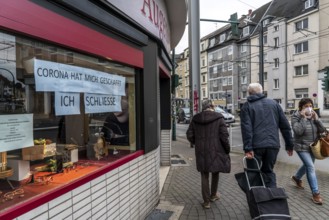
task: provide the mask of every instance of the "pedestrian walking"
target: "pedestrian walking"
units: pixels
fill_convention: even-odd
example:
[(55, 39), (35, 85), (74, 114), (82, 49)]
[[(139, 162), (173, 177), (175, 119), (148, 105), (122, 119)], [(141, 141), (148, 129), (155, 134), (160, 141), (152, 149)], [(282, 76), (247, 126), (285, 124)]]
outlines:
[(258, 83), (251, 83), (248, 87), (249, 96), (247, 98), (247, 102), (243, 104), (240, 115), (243, 146), (246, 158), (251, 158), (255, 157), (261, 165), (261, 170), (264, 175), (264, 179), (266, 187), (276, 187), (276, 175), (273, 170), (276, 162), (280, 146), (279, 130), (280, 130), (285, 142), (285, 148), (289, 156), (292, 156), (293, 152), (293, 143), (291, 127), (279, 103), (274, 100), (268, 98), (264, 95), (262, 86)]
[(317, 204), (322, 205), (323, 202), (319, 192), (318, 183), (314, 164), (315, 158), (311, 151), (310, 146), (319, 136), (319, 134), (325, 132), (326, 130), (319, 118), (317, 114), (313, 109), (313, 101), (309, 98), (302, 98), (299, 103), (299, 109), (293, 113), (291, 120), (293, 130), (294, 134), (294, 149), (297, 153), (302, 162), (301, 167), (297, 171), (291, 178), (298, 189), (305, 189), (301, 180), (305, 173), (312, 193), (312, 201)]
[[(193, 117), (186, 133), (187, 138), (190, 142), (190, 143), (195, 145), (196, 165), (197, 169), (201, 174), (201, 189), (203, 200), (202, 206), (208, 210), (210, 207), (210, 202), (213, 202), (219, 199), (218, 187), (219, 177), (219, 173), (229, 173), (231, 169), (231, 162), (229, 154), (230, 153), (229, 134), (222, 114), (214, 111), (214, 105), (211, 100), (207, 100), (202, 103), (202, 111)], [(211, 190), (209, 186), (209, 173), (212, 173), (211, 184)]]

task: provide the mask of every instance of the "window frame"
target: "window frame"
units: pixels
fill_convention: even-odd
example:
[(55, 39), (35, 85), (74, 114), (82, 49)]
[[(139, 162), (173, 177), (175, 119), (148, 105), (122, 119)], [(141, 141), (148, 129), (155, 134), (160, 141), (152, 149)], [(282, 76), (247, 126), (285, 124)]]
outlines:
[[(294, 69), (295, 73), (294, 76), (302, 76), (309, 75), (309, 71), (308, 64), (303, 65), (295, 66)], [(303, 69), (307, 69), (306, 73), (305, 74), (305, 70)], [(299, 72), (300, 72), (300, 74), (296, 74)]]
[[(299, 54), (304, 53), (309, 51), (308, 47), (309, 49), (308, 41), (305, 41), (301, 42), (294, 44), (294, 50), (295, 54)], [(306, 50), (305, 48), (306, 46)]]

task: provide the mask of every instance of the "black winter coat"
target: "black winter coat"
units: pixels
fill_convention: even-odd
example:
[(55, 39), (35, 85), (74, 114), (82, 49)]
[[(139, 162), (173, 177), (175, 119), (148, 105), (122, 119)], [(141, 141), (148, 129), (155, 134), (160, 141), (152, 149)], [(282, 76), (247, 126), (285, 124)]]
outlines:
[(192, 120), (186, 133), (188, 139), (191, 143), (195, 144), (196, 164), (198, 172), (216, 172), (229, 173), (231, 168), (231, 163), (229, 154), (230, 152), (229, 136), (227, 128), (222, 114), (212, 111), (205, 110), (195, 115)]

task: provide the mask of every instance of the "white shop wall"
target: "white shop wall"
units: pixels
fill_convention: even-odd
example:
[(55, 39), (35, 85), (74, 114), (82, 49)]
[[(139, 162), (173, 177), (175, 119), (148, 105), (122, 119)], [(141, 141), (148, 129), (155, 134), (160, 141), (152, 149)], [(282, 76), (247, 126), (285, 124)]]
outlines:
[(120, 220), (129, 219), (143, 220), (154, 208), (159, 200), (159, 171), (160, 147), (146, 155), (143, 155), (118, 168), (87, 183), (43, 205), (42, 205), (19, 217), (15, 220), (38, 219), (63, 219), (67, 220), (74, 219), (116, 219)]

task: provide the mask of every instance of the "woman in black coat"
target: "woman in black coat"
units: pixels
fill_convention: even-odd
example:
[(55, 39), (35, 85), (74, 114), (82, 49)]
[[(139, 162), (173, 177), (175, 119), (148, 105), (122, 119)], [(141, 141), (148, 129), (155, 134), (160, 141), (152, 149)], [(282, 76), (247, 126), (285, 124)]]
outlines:
[[(205, 208), (210, 208), (210, 201), (215, 201), (219, 199), (219, 194), (217, 193), (219, 177), (219, 173), (229, 173), (231, 168), (230, 156), (229, 155), (230, 151), (229, 136), (226, 124), (224, 120), (223, 115), (214, 111), (214, 106), (211, 100), (205, 100), (202, 105), (202, 111), (194, 116), (186, 133), (188, 141), (195, 145), (196, 163), (197, 169), (201, 174), (202, 195), (205, 202), (201, 205)], [(211, 193), (209, 187), (209, 171), (212, 175)]]

